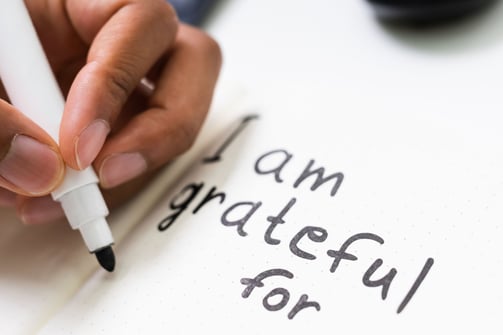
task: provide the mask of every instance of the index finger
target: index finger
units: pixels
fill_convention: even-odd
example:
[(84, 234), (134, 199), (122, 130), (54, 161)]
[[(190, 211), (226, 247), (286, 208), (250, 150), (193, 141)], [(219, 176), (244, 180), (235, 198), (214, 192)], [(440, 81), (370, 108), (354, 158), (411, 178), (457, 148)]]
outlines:
[(89, 1), (67, 0), (68, 15), (82, 39), (90, 44), (86, 65), (78, 73), (69, 91), (60, 131), (60, 147), (63, 158), (69, 166), (75, 169), (82, 169), (90, 165), (101, 149), (113, 123), (132, 91), (149, 70), (174, 41), (177, 29), (176, 15), (172, 7), (162, 0), (132, 0), (128, 1), (112, 0), (107, 1), (95, 0)]

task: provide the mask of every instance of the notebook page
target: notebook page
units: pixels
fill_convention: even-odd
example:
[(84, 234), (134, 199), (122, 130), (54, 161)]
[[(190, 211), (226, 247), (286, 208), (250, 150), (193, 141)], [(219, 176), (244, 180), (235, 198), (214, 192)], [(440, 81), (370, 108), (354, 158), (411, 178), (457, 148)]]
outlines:
[[(501, 121), (499, 114), (486, 113), (484, 123), (466, 109), (456, 121), (440, 111), (452, 108), (453, 100), (436, 100), (436, 110), (424, 109), (428, 101), (408, 104), (415, 92), (406, 92), (392, 100), (369, 92), (365, 99), (355, 93), (339, 91), (336, 98), (325, 86), (312, 90), (284, 85), (260, 96), (260, 103), (254, 110), (260, 118), (247, 118), (244, 127), (213, 163), (199, 162), (165, 195), (141, 224), (137, 225), (117, 249), (121, 262), (114, 274), (95, 273), (62, 311), (46, 325), (40, 334), (139, 333), (157, 334), (220, 333), (260, 334), (285, 333), (299, 334), (307, 333), (331, 334), (335, 332), (413, 334), (463, 331), (496, 334), (502, 330), (498, 320), (503, 301), (501, 284), (503, 260), (498, 240), (501, 233), (502, 205), (502, 135), (490, 125)], [(224, 139), (209, 146), (202, 158), (214, 157)], [(309, 173), (323, 167), (323, 179)], [(468, 104), (454, 104), (461, 110)]]
[[(0, 301), (0, 333), (5, 334), (33, 334), (60, 310), (67, 300), (75, 294), (92, 273), (105, 271), (97, 264), (95, 257), (89, 254), (78, 232), (72, 231), (68, 225), (59, 223), (35, 226), (26, 226), (20, 223), (12, 210), (1, 209), (2, 224), (0, 226)], [(235, 85), (228, 87), (224, 86), (215, 97), (213, 108), (193, 149), (180, 157), (163, 171), (136, 196), (120, 208), (113, 211), (108, 219), (117, 247), (134, 225), (138, 223), (155, 203), (160, 195), (181, 175), (198, 155), (199, 148), (212, 137), (213, 132), (223, 131), (226, 119), (231, 120), (236, 117), (225, 113), (242, 98), (241, 89)], [(121, 262), (120, 256), (116, 257), (119, 265)]]

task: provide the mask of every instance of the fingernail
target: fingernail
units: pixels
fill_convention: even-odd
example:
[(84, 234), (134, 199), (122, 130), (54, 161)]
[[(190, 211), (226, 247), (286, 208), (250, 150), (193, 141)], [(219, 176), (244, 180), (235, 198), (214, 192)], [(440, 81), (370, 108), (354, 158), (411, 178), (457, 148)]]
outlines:
[(64, 218), (64, 212), (60, 204), (52, 199), (51, 197), (47, 196), (46, 197), (36, 198), (31, 198), (25, 201), (22, 206), (19, 210), (19, 215), (23, 223), (28, 224), (42, 224), (56, 221), (60, 219)]
[(103, 187), (110, 188), (119, 185), (132, 179), (138, 176), (147, 170), (147, 163), (143, 156), (139, 153), (125, 153), (113, 155), (105, 159), (100, 169), (100, 179)]
[(23, 135), (16, 135), (12, 141), (8, 152), (0, 163), (0, 175), (9, 182), (34, 196), (44, 194), (50, 192), (57, 184), (61, 179), (64, 172), (64, 164), (58, 153), (46, 145), (41, 143), (30, 137)]
[(75, 150), (78, 167), (81, 169), (88, 167), (95, 159), (102, 147), (110, 130), (109, 124), (104, 120), (99, 119), (94, 121), (86, 128), (82, 131), (75, 144)]

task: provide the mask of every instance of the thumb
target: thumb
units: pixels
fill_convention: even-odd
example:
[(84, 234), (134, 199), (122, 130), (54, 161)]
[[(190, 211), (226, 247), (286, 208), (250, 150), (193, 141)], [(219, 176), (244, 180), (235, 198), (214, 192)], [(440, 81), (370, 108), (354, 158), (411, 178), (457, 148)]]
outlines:
[(64, 176), (64, 164), (56, 143), (49, 135), (11, 105), (0, 99), (0, 118), (2, 125), (0, 132), (0, 186), (16, 193), (28, 196), (41, 196), (49, 193), (58, 186)]

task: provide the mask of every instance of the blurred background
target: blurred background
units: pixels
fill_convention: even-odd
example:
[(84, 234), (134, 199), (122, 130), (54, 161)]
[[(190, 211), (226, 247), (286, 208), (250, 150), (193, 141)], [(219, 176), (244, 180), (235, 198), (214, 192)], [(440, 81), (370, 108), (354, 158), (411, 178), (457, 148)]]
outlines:
[[(391, 105), (396, 100), (422, 103), (423, 110), (433, 108), (458, 119), (462, 118), (465, 110), (476, 110), (479, 114), (499, 112), (500, 92), (503, 82), (500, 69), (503, 58), (503, 6), (501, 1), (481, 0), (360, 0), (348, 1), (320, 0), (315, 1), (295, 0), (171, 0), (182, 20), (200, 26), (218, 41), (223, 51), (224, 61), (220, 82), (238, 82), (252, 92), (270, 94), (273, 90), (277, 96), (293, 98), (288, 92), (292, 86), (301, 88), (307, 97), (314, 98), (321, 93), (319, 87), (341, 95), (346, 93), (360, 97), (385, 96)], [(468, 8), (467, 15), (460, 18), (447, 19), (438, 14), (457, 7)], [(401, 21), (379, 19), (376, 14), (389, 15), (389, 8), (400, 8), (405, 20)], [(473, 106), (473, 108), (435, 108), (435, 103), (439, 100)], [(411, 10), (423, 17), (438, 17), (432, 23), (410, 17)]]

